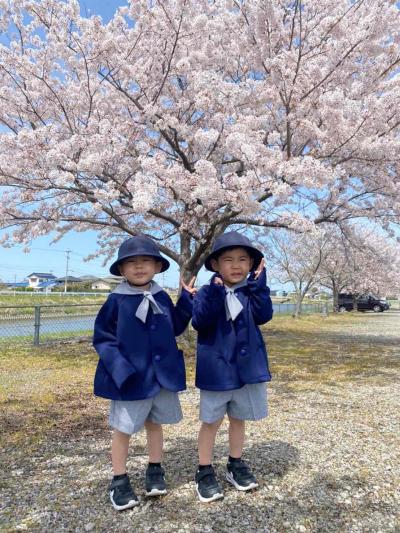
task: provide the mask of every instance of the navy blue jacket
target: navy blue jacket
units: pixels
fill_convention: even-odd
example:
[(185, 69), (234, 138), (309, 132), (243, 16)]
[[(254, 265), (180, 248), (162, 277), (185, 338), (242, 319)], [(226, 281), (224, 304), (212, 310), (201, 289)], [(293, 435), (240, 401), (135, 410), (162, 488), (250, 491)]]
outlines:
[(271, 377), (268, 366), (267, 354), (262, 335), (258, 326), (271, 320), (273, 313), (270, 291), (266, 284), (266, 273), (264, 269), (258, 278), (254, 280), (254, 273), (250, 274), (246, 285), (235, 290), (235, 294), (243, 305), (243, 309), (234, 321), (226, 319), (225, 302), (226, 292), (224, 287), (211, 281), (210, 285), (203, 286), (194, 298), (192, 323), (198, 334), (196, 370), (196, 385), (199, 389), (220, 391), (241, 388), (244, 384), (270, 381)]
[(166, 291), (157, 292), (153, 297), (164, 314), (154, 314), (150, 306), (145, 324), (134, 315), (143, 297), (139, 295), (111, 294), (100, 310), (95, 322), (93, 344), (99, 356), (94, 382), (94, 395), (115, 400), (138, 400), (155, 396), (162, 387), (168, 390), (177, 392), (186, 388), (184, 359), (182, 351), (177, 348), (175, 337), (185, 330), (191, 318), (192, 312), (192, 295), (184, 289), (175, 307)]

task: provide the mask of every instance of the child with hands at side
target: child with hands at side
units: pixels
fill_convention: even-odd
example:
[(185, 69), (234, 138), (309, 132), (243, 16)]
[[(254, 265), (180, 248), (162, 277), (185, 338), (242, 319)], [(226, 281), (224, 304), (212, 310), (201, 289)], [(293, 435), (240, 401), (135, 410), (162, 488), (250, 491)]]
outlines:
[(198, 332), (196, 372), (196, 385), (200, 390), (200, 419), (202, 423), (198, 438), (199, 465), (195, 476), (196, 488), (200, 501), (208, 502), (223, 498), (223, 492), (217, 480), (212, 463), (213, 451), (216, 435), (225, 415), (229, 417), (229, 457), (227, 465), (226, 479), (238, 490), (245, 491), (258, 487), (258, 483), (247, 465), (242, 459), (246, 420), (259, 420), (267, 416), (267, 403), (266, 382), (271, 380), (266, 350), (262, 335), (258, 326), (272, 319), (273, 312), (270, 291), (267, 286), (263, 255), (245, 236), (236, 232), (228, 232), (218, 237), (211, 252), (204, 262), (208, 270), (215, 272), (209, 284), (202, 287), (194, 299), (192, 325)]
[(99, 357), (94, 383), (94, 394), (111, 400), (109, 423), (113, 429), (111, 454), (114, 477), (108, 490), (113, 507), (117, 510), (123, 510), (137, 505), (139, 500), (132, 487), (126, 470), (130, 436), (145, 427), (147, 439), (149, 462), (146, 472), (145, 488), (147, 496), (155, 496), (167, 493), (162, 465), (163, 439), (162, 424), (177, 424), (183, 417), (177, 392), (186, 389), (185, 369), (182, 351), (178, 350), (175, 338), (185, 330), (191, 318), (193, 296), (196, 291), (193, 287), (194, 277), (187, 286), (181, 280), (182, 292), (175, 306), (166, 292), (153, 281), (155, 274), (166, 271), (170, 263), (161, 255), (155, 241), (145, 236), (139, 235), (128, 239), (120, 246), (117, 259), (110, 267), (111, 274), (124, 276), (125, 280), (112, 292), (100, 310), (95, 322), (93, 343)]

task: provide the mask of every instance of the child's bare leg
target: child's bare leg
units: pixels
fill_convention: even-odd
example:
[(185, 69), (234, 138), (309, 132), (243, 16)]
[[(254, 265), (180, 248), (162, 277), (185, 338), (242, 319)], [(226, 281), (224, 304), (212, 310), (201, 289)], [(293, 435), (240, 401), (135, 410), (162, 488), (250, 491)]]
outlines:
[(200, 429), (198, 439), (199, 461), (199, 465), (208, 465), (212, 463), (213, 451), (217, 432), (223, 420), (223, 418), (213, 423), (207, 423), (203, 422)]
[(129, 447), (130, 435), (115, 429), (114, 428), (112, 438), (112, 464), (114, 477), (109, 488), (110, 492), (110, 498), (114, 508), (119, 511), (133, 507), (139, 504), (139, 500), (134, 491), (130, 483), (129, 477), (126, 471), (127, 462)]
[(146, 421), (145, 424), (146, 433), (149, 459), (149, 463), (161, 463), (163, 454), (163, 433), (161, 424), (157, 424), (150, 421)]
[(244, 442), (245, 434), (245, 421), (243, 420), (237, 419), (229, 416), (229, 455), (233, 458), (240, 458), (242, 454)]
[(240, 491), (247, 491), (259, 487), (256, 479), (245, 462), (241, 458), (244, 443), (245, 433), (245, 421), (231, 417), (229, 417), (229, 443), (230, 455), (228, 461), (226, 479)]
[(129, 434), (123, 433), (114, 428), (112, 438), (112, 464), (114, 476), (122, 475), (126, 473), (126, 467), (128, 455), (130, 436)]

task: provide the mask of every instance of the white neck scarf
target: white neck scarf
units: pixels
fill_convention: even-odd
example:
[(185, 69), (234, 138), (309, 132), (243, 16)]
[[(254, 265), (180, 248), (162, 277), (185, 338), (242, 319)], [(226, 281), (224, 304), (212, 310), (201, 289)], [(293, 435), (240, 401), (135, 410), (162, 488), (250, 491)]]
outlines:
[(143, 295), (143, 298), (136, 311), (135, 316), (141, 320), (145, 324), (150, 305), (154, 314), (163, 314), (163, 312), (158, 305), (153, 296), (155, 294), (163, 290), (155, 281), (151, 281), (150, 288), (149, 290), (144, 290), (137, 287), (131, 285), (125, 280), (113, 290), (113, 293), (124, 294)]
[(231, 320), (234, 321), (243, 309), (243, 306), (240, 301), (237, 297), (234, 291), (236, 289), (247, 285), (247, 278), (239, 283), (236, 284), (231, 287), (225, 287), (226, 293), (225, 304), (226, 316), (227, 320)]
[[(225, 303), (226, 319), (234, 321), (243, 309), (243, 307), (240, 301), (234, 293), (235, 289), (246, 286), (247, 284), (247, 279), (245, 279), (240, 282), (230, 287), (225, 286), (226, 295), (225, 299)], [(213, 279), (212, 277), (208, 284), (213, 283)]]

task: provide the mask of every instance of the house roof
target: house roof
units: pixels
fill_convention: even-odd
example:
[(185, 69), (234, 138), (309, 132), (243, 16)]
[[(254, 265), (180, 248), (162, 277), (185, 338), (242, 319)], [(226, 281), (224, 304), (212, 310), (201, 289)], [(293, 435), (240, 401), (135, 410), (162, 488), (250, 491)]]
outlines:
[(33, 276), (38, 277), (49, 279), (54, 279), (57, 277), (50, 273), (42, 273), (34, 272), (27, 276), (27, 278), (29, 278)]
[(45, 281), (38, 284), (36, 288), (46, 288), (53, 287), (59, 285), (59, 284), (57, 281), (53, 280), (47, 280), (49, 281)]
[(121, 278), (119, 277), (107, 276), (109, 277), (100, 278), (95, 281), (95, 283), (101, 282), (108, 283), (119, 283), (121, 282)]

